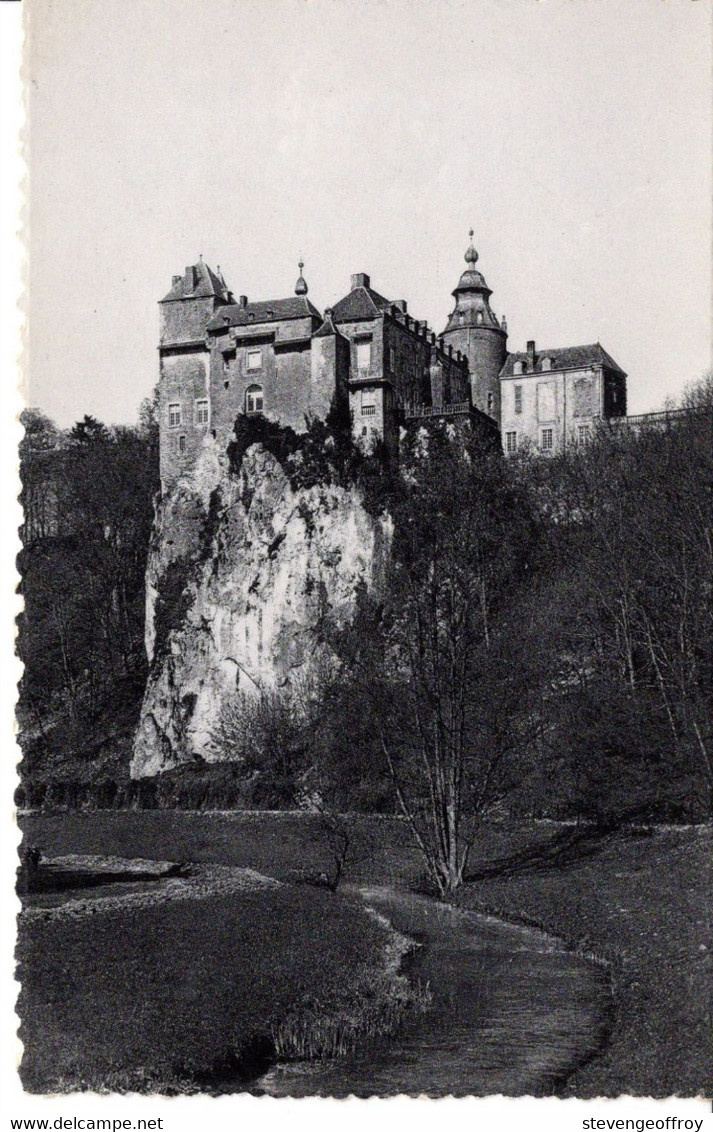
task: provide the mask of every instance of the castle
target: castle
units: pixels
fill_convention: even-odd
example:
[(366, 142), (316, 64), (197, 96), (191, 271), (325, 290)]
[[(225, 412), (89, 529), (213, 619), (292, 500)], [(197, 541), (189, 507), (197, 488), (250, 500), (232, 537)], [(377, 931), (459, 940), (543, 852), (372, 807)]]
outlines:
[(530, 340), (525, 353), (508, 353), (506, 318), (498, 319), (490, 305), (491, 291), (479, 269), (472, 241), (465, 254), (466, 266), (453, 293), (455, 306), (440, 336), (409, 314), (405, 300), (388, 300), (376, 291), (367, 273), (352, 274), (350, 292), (321, 314), (310, 301), (301, 261), (293, 296), (254, 303), (241, 294), (236, 302), (221, 273), (201, 260), (173, 278), (171, 290), (160, 302), (160, 466), (164, 490), (192, 466), (207, 434), (225, 449), (239, 413), (259, 414), (303, 432), (308, 418), (329, 418), (351, 429), (355, 442), (369, 449), (378, 441), (392, 454), (397, 453), (400, 426), (432, 415), (466, 419), (487, 438), (501, 437), (507, 455), (529, 446), (546, 453), (587, 439), (595, 421), (626, 416), (626, 374), (599, 344), (538, 351)]

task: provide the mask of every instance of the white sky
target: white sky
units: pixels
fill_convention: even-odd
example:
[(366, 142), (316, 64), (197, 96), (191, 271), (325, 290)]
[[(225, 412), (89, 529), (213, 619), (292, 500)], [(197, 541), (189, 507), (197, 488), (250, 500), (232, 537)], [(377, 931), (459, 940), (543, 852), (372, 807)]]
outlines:
[(109, 422), (131, 421), (157, 378), (157, 300), (169, 289), (171, 276), (202, 255), (213, 267), (219, 262), (231, 288), (254, 299), (291, 295), (301, 252), (312, 300), (321, 310), (347, 292), (351, 272), (368, 271), (376, 288), (442, 330), (472, 225), (495, 311), (507, 314), (513, 351), (533, 337), (543, 347), (600, 341), (629, 374), (629, 411), (654, 409), (711, 365), (711, 0), (30, 0), (30, 387), (28, 398), (64, 426), (88, 411)]

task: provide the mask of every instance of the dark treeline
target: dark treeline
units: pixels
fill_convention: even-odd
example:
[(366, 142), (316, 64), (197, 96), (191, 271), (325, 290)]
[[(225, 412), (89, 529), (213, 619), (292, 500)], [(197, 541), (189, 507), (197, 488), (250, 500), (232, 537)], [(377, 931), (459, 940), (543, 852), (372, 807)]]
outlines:
[[(22, 716), (33, 735), (57, 733), (73, 720), (75, 747), (82, 735), (92, 773), (51, 781), (39, 758), (30, 761), (24, 794), (28, 804), (186, 806), (309, 806), (402, 813), (419, 848), (431, 883), (443, 893), (463, 881), (480, 820), (495, 810), (519, 815), (585, 819), (605, 824), (625, 820), (702, 820), (711, 810), (713, 559), (711, 516), (713, 394), (704, 381), (671, 428), (601, 429), (590, 443), (546, 459), (525, 454), (507, 462), (469, 436), (438, 425), (408, 436), (402, 446), (400, 474), (379, 475), (379, 492), (370, 505), (387, 506), (394, 520), (394, 550), (385, 596), (378, 603), (362, 592), (353, 626), (322, 629), (335, 662), (291, 694), (270, 692), (226, 704), (213, 738), (228, 764), (178, 769), (149, 784), (127, 784), (98, 757), (87, 720), (136, 700), (143, 678), (143, 575), (156, 479), (155, 425), (149, 420), (135, 430), (107, 431), (88, 419), (62, 439), (41, 419), (25, 440), (23, 483), (27, 520), (22, 565), (26, 611), (20, 630), (20, 651), (27, 668), (22, 690)], [(368, 462), (354, 461), (354, 478), (369, 480)]]
[[(117, 731), (127, 712), (133, 718), (147, 672), (143, 642), (146, 558), (153, 513), (153, 498), (158, 488), (158, 435), (152, 403), (143, 404), (138, 427), (107, 428), (89, 415), (64, 433), (35, 409), (23, 413), (25, 432), (20, 451), (23, 510), (22, 549), (18, 561), (24, 610), (18, 621), (18, 653), (25, 666), (20, 688), (19, 715), (25, 757), (23, 768), (25, 782), (48, 786), (60, 763), (93, 762), (102, 741)], [(81, 777), (93, 778), (97, 768), (89, 764)]]

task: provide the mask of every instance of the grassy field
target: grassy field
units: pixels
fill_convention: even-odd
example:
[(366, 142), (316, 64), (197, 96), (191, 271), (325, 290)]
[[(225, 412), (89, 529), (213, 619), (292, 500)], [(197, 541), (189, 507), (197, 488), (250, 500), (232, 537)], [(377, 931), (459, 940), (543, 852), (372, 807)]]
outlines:
[[(471, 865), (472, 877), (458, 899), (463, 906), (488, 909), (537, 924), (583, 949), (610, 958), (615, 981), (616, 1017), (610, 1048), (576, 1074), (569, 1087), (577, 1095), (711, 1095), (710, 1067), (710, 829), (659, 830), (653, 833), (622, 831), (604, 836), (543, 823), (503, 822), (485, 826)], [(316, 821), (299, 814), (198, 814), (162, 811), (106, 812), (24, 816), (25, 841), (50, 853), (77, 852), (212, 862), (250, 867), (279, 878), (289, 878), (296, 869), (326, 867), (329, 853)], [(351, 857), (345, 878), (417, 887), (422, 868), (402, 823), (390, 818), (354, 818)]]
[[(18, 1006), (25, 1053), (20, 1071), (25, 1088), (32, 1092), (61, 1092), (85, 1089), (120, 1091), (175, 1091), (211, 1083), (216, 1075), (250, 1073), (257, 1059), (268, 1056), (275, 1041), (285, 1042), (285, 1019), (308, 1019), (316, 1042), (349, 1044), (362, 1026), (372, 1032), (386, 1014), (392, 1026), (409, 1003), (397, 971), (403, 942), (359, 907), (325, 891), (285, 885), (261, 886), (259, 882), (251, 889), (224, 894), (210, 891), (159, 903), (127, 906), (125, 893), (118, 901), (87, 899), (82, 891), (74, 892), (75, 906), (30, 911), (20, 926), (18, 952), (22, 989)], [(75, 912), (78, 894), (84, 907)]]
[(569, 1083), (570, 1093), (582, 1097), (606, 1094), (710, 1096), (713, 1091), (711, 1013), (711, 831), (700, 828), (614, 835), (588, 847), (579, 857), (576, 852), (548, 862), (514, 863), (498, 875), (492, 867), (463, 891), (460, 903), (471, 908), (487, 907), (508, 916), (530, 918), (561, 937), (612, 960), (615, 992), (615, 1023), (611, 1041), (603, 1055), (582, 1069)]

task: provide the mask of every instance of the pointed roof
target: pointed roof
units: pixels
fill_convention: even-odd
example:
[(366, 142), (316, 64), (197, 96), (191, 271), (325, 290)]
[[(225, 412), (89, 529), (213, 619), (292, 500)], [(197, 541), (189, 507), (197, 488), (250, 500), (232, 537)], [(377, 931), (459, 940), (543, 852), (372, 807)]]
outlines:
[[(598, 342), (593, 344), (551, 349), (537, 350), (533, 367), (528, 369), (527, 373), (552, 372), (542, 369), (542, 361), (547, 358), (551, 359), (551, 370), (575, 369), (586, 366), (602, 365), (626, 376), (625, 371), (618, 365), (607, 351)], [(529, 352), (509, 353), (501, 372), (502, 377), (514, 376), (514, 364), (519, 361), (530, 363)]]
[(160, 302), (176, 301), (188, 298), (205, 298), (216, 297), (228, 302), (230, 292), (221, 274), (217, 274), (200, 257), (197, 263), (186, 267), (182, 276), (175, 276), (171, 289)]
[(318, 330), (314, 333), (313, 337), (317, 338), (335, 336), (343, 337), (335, 326), (333, 318), (333, 309), (327, 308), (324, 313), (324, 321)]
[(333, 306), (332, 312), (333, 320), (338, 323), (343, 322), (369, 320), (377, 317), (392, 304), (385, 298), (369, 286), (358, 286)]

